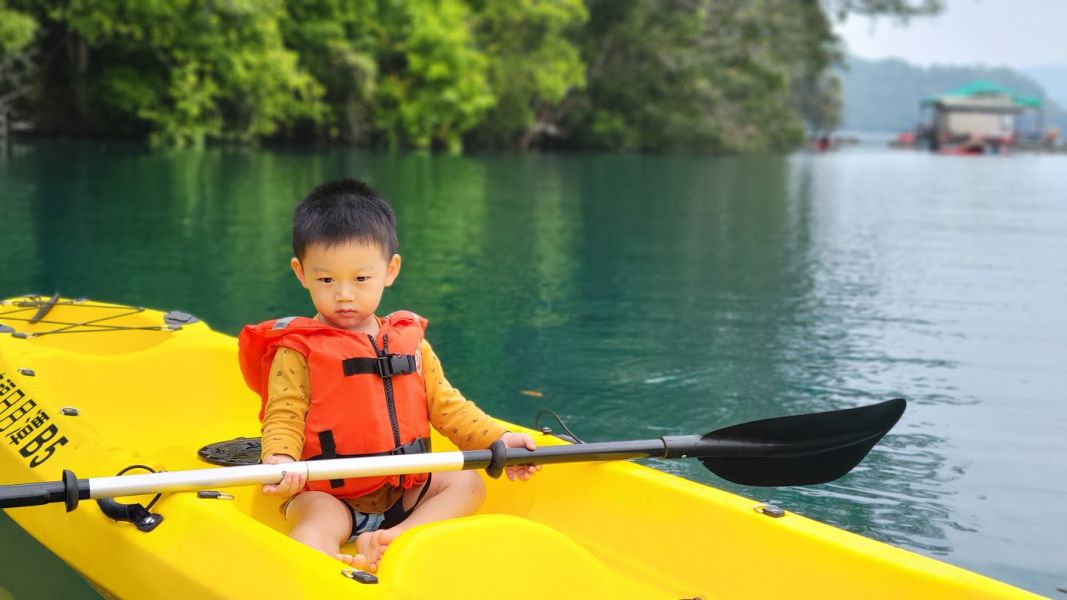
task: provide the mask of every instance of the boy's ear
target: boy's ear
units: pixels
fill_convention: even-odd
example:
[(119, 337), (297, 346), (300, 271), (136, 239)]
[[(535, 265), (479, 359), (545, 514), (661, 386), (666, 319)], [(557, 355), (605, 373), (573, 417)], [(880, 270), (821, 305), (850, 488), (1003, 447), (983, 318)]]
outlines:
[(399, 254), (394, 254), (387, 265), (387, 272), (385, 282), (385, 286), (388, 287), (392, 285), (399, 273), (401, 265), (401, 258)]
[(301, 263), (299, 259), (295, 257), (292, 257), (290, 263), (291, 267), (295, 275), (305, 289), (308, 288), (305, 278)]

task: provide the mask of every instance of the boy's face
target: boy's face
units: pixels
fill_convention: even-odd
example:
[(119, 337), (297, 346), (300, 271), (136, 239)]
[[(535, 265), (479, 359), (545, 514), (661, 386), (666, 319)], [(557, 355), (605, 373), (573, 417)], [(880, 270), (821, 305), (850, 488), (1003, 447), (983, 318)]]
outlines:
[(387, 258), (378, 244), (366, 244), (356, 241), (330, 246), (320, 243), (313, 243), (306, 247), (302, 262), (294, 257), (291, 261), (291, 267), (304, 288), (308, 289), (313, 303), (323, 320), (329, 325), (351, 331), (375, 334), (379, 330), (374, 316), (385, 288), (391, 286), (399, 272), (401, 260), (398, 254)]

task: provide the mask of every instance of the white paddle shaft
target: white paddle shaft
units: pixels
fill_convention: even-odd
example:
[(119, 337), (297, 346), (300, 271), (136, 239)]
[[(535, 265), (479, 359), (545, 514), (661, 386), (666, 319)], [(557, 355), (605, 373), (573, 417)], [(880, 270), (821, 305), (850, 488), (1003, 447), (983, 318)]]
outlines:
[(258, 484), (279, 483), (287, 472), (303, 472), (309, 480), (321, 480), (462, 470), (464, 465), (463, 452), (447, 452), (391, 456), (348, 458), (296, 462), (280, 464), (266, 464), (127, 475), (89, 479), (89, 497), (93, 499), (154, 493), (185, 491)]

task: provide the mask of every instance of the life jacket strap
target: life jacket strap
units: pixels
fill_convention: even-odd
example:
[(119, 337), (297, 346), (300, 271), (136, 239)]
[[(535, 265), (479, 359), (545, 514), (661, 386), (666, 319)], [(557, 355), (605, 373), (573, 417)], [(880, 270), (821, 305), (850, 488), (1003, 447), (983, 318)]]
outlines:
[(389, 354), (374, 358), (366, 357), (351, 358), (342, 360), (344, 377), (361, 374), (375, 374), (384, 379), (397, 375), (409, 374), (417, 371), (415, 354)]
[[(325, 430), (318, 433), (321, 451), (321, 458), (328, 459), (337, 458), (336, 447), (332, 430)], [(333, 489), (342, 487), (344, 483), (342, 479), (332, 479), (328, 482)]]
[(304, 460), (317, 460), (339, 458), (349, 458), (415, 454), (428, 453), (432, 451), (430, 438), (420, 438), (389, 451), (364, 454), (337, 454), (332, 430), (325, 430), (318, 433), (322, 451), (320, 455), (309, 457)]

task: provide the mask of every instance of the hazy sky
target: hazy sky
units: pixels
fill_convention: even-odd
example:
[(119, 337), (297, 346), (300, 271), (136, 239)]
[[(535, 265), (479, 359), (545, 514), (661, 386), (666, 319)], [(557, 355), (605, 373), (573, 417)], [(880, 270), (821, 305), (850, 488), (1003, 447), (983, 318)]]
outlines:
[(1019, 68), (1053, 65), (1067, 65), (1067, 0), (946, 0), (946, 8), (939, 16), (912, 19), (907, 25), (900, 25), (888, 18), (874, 19), (851, 17), (843, 24), (838, 24), (836, 30), (850, 52), (865, 58), (900, 58), (909, 62), (926, 66), (932, 64), (1003, 66)]

